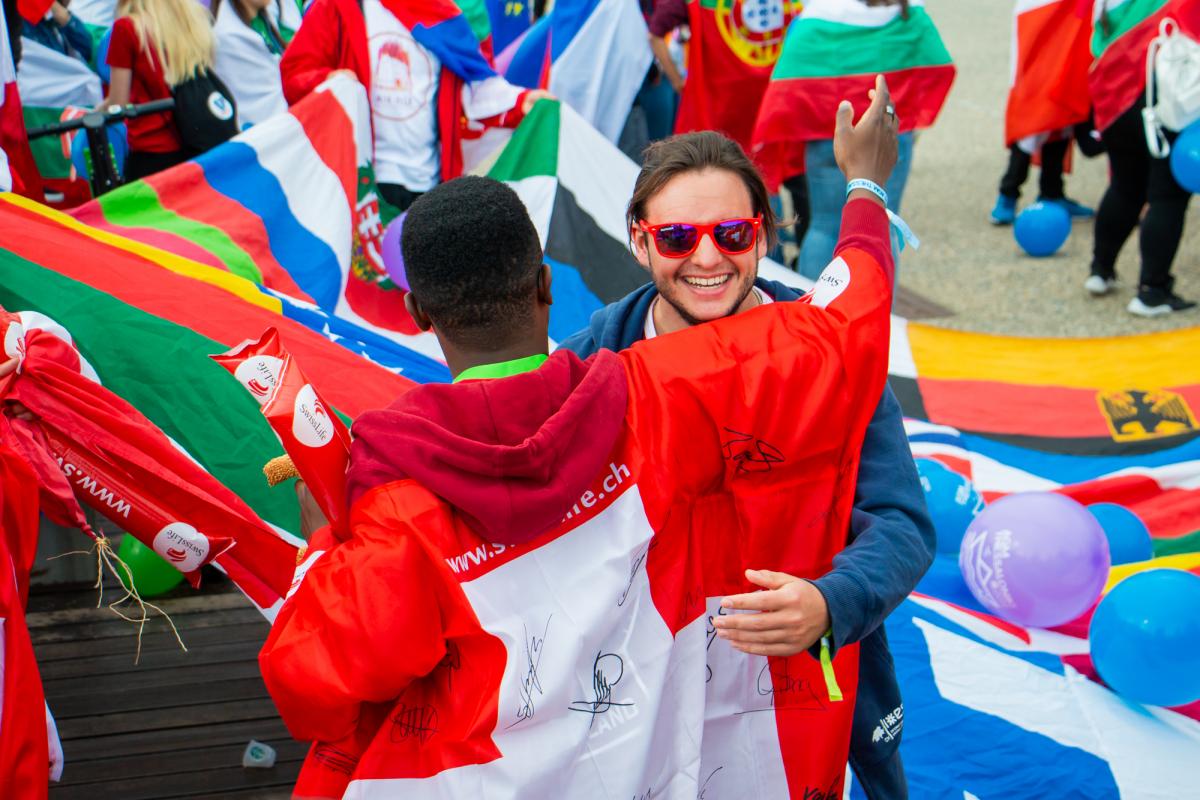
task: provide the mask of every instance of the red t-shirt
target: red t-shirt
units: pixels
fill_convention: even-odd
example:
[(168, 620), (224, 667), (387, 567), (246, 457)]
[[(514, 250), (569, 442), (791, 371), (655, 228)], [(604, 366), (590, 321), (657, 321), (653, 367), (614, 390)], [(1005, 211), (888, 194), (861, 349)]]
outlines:
[[(164, 71), (152, 47), (142, 48), (133, 20), (123, 16), (114, 22), (106, 62), (111, 67), (132, 70), (130, 102), (136, 104), (173, 97), (166, 80)], [(183, 146), (171, 111), (131, 118), (126, 121), (130, 149), (145, 152), (167, 153), (182, 150)]]

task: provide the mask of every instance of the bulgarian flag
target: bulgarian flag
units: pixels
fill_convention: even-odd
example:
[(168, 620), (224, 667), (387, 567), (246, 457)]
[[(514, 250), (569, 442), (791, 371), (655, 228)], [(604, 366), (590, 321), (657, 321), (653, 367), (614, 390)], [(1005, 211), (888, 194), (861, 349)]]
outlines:
[(1014, 11), (1012, 79), (1006, 113), (1005, 142), (1007, 147), (1027, 137), (1058, 130), (1084, 121), (1088, 118), (1091, 102), (1088, 89), (1088, 71), (1092, 61), (1090, 49), (1091, 23), (1087, 15), (1079, 15), (1077, 0), (1017, 0)]
[(780, 55), (789, 21), (800, 11), (801, 3), (794, 0), (689, 0), (688, 6), (691, 35), (687, 65), (687, 77), (676, 122), (676, 133), (703, 130), (717, 130), (736, 140), (749, 152), (754, 128), (754, 121), (773, 69)]
[(13, 191), (41, 201), (43, 196), (41, 181), (30, 149), (23, 118), (20, 98), (16, 80), (16, 71), (12, 60), (4, 11), (0, 7), (0, 191)]
[(1182, 32), (1200, 41), (1200, 0), (1094, 0), (1094, 33), (1092, 39), (1092, 52), (1095, 57), (1089, 76), (1089, 87), (1094, 108), (1096, 128), (1102, 132), (1122, 114), (1136, 104), (1144, 91), (1146, 73), (1145, 60), (1149, 44), (1158, 34), (1160, 22), (1168, 16), (1177, 22)]
[(770, 152), (793, 142), (832, 139), (838, 102), (846, 98), (854, 104), (856, 117), (865, 112), (877, 73), (885, 74), (902, 132), (931, 126), (941, 110), (954, 79), (955, 66), (921, 0), (911, 0), (906, 19), (898, 6), (868, 6), (857, 0), (811, 0), (791, 25), (762, 103), (754, 131), (754, 145), (760, 163), (771, 162)]

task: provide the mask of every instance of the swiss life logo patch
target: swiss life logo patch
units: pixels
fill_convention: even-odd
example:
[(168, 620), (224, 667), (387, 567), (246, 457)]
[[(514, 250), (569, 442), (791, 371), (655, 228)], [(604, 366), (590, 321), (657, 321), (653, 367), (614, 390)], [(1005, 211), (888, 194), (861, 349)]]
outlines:
[(234, 374), (236, 379), (244, 385), (260, 405), (265, 405), (278, 381), (284, 365), (284, 360), (273, 356), (259, 355), (248, 358), (236, 367)]
[(292, 433), (299, 442), (307, 447), (318, 448), (327, 444), (334, 439), (334, 426), (329, 416), (329, 412), (324, 405), (317, 397), (315, 391), (310, 384), (306, 384), (298, 391), (294, 406), (294, 413), (292, 425)]
[(181, 572), (186, 573), (195, 571), (204, 563), (209, 553), (209, 543), (207, 538), (194, 527), (186, 523), (175, 521), (162, 528), (154, 538), (152, 546), (155, 551)]

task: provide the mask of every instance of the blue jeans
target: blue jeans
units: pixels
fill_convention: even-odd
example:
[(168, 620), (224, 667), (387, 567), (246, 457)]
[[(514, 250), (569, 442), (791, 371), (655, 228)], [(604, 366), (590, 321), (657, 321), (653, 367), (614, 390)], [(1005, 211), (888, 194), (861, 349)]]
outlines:
[[(806, 172), (811, 210), (811, 221), (799, 253), (798, 270), (802, 275), (815, 280), (832, 259), (837, 243), (846, 191), (846, 179), (834, 160), (832, 139), (808, 142), (806, 150)], [(899, 136), (899, 150), (897, 164), (885, 188), (889, 199), (889, 209), (898, 214), (903, 193), (911, 166), (914, 137), (912, 131)], [(896, 237), (893, 231), (893, 253), (897, 248)]]

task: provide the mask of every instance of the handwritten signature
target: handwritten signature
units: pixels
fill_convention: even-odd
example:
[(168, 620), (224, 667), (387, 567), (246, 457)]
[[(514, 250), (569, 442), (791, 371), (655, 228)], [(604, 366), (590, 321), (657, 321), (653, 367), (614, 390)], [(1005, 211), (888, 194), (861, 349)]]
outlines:
[(520, 704), (517, 711), (517, 720), (506, 728), (510, 728), (534, 716), (536, 710), (535, 703), (535, 694), (540, 695), (544, 694), (538, 671), (552, 615), (548, 617), (541, 636), (530, 636), (526, 625), (524, 629), (525, 650), (527, 658), (527, 671), (521, 682), (519, 693)]
[(330, 770), (348, 775), (352, 773), (357, 763), (357, 758), (352, 755), (327, 744), (317, 744), (313, 752), (313, 760)]
[[(808, 680), (790, 676), (786, 660), (782, 665), (782, 671), (772, 670), (769, 662), (760, 669), (756, 681), (757, 695), (770, 698), (769, 705), (764, 708), (758, 708), (737, 712), (736, 715), (770, 711), (790, 711), (810, 709), (824, 709), (825, 705)], [(777, 707), (776, 698), (782, 698)]]
[(723, 767), (716, 767), (700, 787), (697, 794), (697, 800), (705, 800), (706, 793), (709, 784), (717, 773), (723, 769)]
[(441, 662), (439, 663), (438, 668), (443, 670), (446, 683), (447, 692), (453, 692), (453, 677), (455, 672), (461, 669), (462, 664), (461, 653), (458, 644), (452, 641), (447, 641), (446, 646), (446, 653)]
[[(707, 616), (707, 638), (706, 651), (709, 651), (717, 637), (717, 630), (714, 623), (714, 615)], [(706, 664), (706, 683), (712, 682), (713, 672), (711, 666)], [(726, 609), (721, 606), (715, 616), (721, 616), (726, 615)]]
[(598, 652), (593, 664), (593, 683), (594, 699), (590, 701), (581, 700), (572, 702), (568, 709), (591, 714), (590, 728), (598, 714), (605, 713), (616, 707), (632, 706), (633, 702), (617, 702), (612, 700), (612, 690), (623, 677), (624, 661), (618, 654)]
[(629, 580), (627, 585), (620, 595), (617, 602), (617, 606), (620, 607), (625, 603), (632, 588), (633, 583), (638, 571), (646, 560), (649, 550), (652, 545), (648, 545), (632, 563), (630, 569)]
[(737, 463), (737, 474), (770, 472), (775, 464), (783, 463), (785, 458), (781, 451), (772, 445), (755, 437), (751, 434), (744, 433), (725, 427), (724, 430), (733, 437), (723, 443), (723, 459)]
[(401, 703), (391, 717), (391, 723), (390, 740), (396, 742), (415, 737), (422, 746), (437, 732), (438, 712), (432, 705), (425, 705), (409, 706)]

